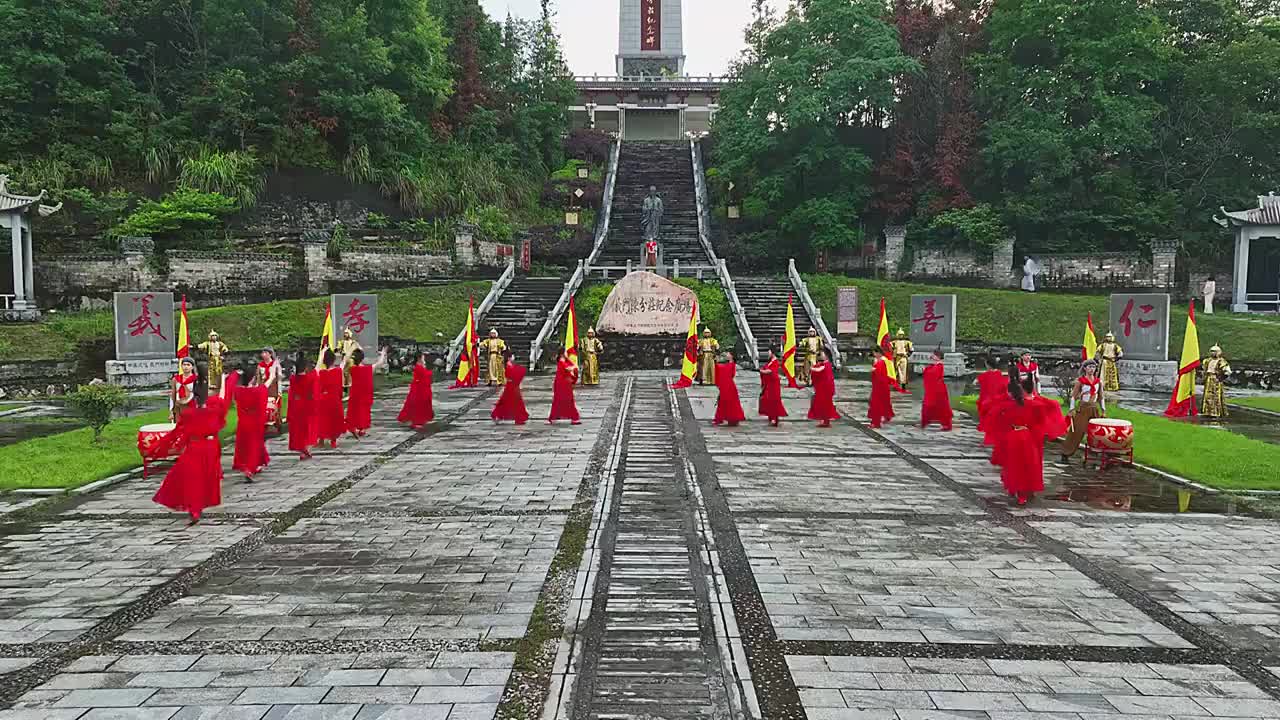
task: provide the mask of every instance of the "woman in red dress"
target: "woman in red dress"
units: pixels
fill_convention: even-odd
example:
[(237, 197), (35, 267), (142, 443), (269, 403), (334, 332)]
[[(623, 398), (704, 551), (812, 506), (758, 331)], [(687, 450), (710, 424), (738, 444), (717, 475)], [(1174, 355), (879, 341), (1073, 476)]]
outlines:
[(337, 448), (339, 439), (345, 431), (345, 422), (342, 402), (344, 387), (344, 381), (342, 364), (332, 349), (326, 349), (323, 358), (324, 370), (319, 371), (315, 394), (317, 398), (316, 406), (317, 438), (320, 443), (328, 440), (331, 448)]
[(938, 423), (944, 431), (951, 431), (953, 422), (953, 413), (944, 376), (943, 354), (939, 349), (932, 353), (933, 363), (923, 371), (924, 394), (921, 413), (921, 428), (927, 428), (930, 424)]
[(180, 372), (171, 379), (170, 400), (170, 421), (174, 423), (178, 422), (183, 412), (193, 401), (193, 388), (198, 379), (198, 370), (194, 359), (186, 357), (180, 360)]
[(874, 346), (874, 361), (871, 382), (871, 392), (868, 410), (868, 416), (871, 428), (880, 428), (882, 424), (890, 421), (894, 416), (890, 394), (892, 382), (888, 374), (887, 363), (891, 361), (885, 356), (884, 351), (880, 346)]
[(197, 523), (204, 509), (219, 505), (221, 501), (221, 484), (223, 476), (221, 464), (221, 444), (218, 434), (225, 426), (227, 411), (226, 401), (220, 396), (208, 397), (208, 386), (202, 379), (193, 384), (192, 403), (182, 415), (176, 429), (164, 437), (157, 446), (157, 451), (166, 456), (174, 446), (184, 445), (184, 449), (166, 475), (153, 499), (156, 503), (175, 510), (189, 513), (193, 525)]
[(993, 359), (990, 369), (978, 375), (976, 380), (979, 387), (979, 395), (976, 402), (978, 414), (978, 431), (985, 431), (990, 406), (1000, 399), (1008, 397), (1008, 375), (1000, 367), (999, 357)]
[(735, 377), (737, 368), (732, 352), (726, 352), (726, 362), (717, 364), (716, 369), (715, 382), (719, 390), (713, 424), (718, 425), (726, 424), (731, 427), (737, 426), (746, 419), (741, 403), (738, 389), (736, 385)]
[(767, 417), (772, 426), (778, 427), (780, 418), (787, 416), (781, 393), (781, 367), (775, 348), (769, 348), (769, 362), (760, 370), (761, 388), (761, 393), (758, 405), (758, 414)]
[(238, 373), (238, 383), (233, 395), (237, 413), (237, 422), (232, 469), (244, 474), (246, 482), (252, 482), (255, 475), (267, 466), (270, 460), (266, 445), (266, 427), (268, 392), (267, 386), (258, 383), (258, 376), (252, 367)]
[(1047, 437), (1055, 437), (1062, 432), (1064, 422), (1060, 406), (1054, 401), (1031, 395), (1036, 386), (1034, 377), (1021, 376), (1017, 367), (1011, 370), (1009, 386), (1010, 400), (1000, 405), (991, 422), (996, 428), (996, 445), (991, 462), (1000, 466), (1002, 483), (1010, 496), (1014, 498), (1019, 506), (1025, 506), (1033, 495), (1044, 491), (1043, 470), (1044, 443)]
[(557, 358), (557, 367), (553, 385), (553, 398), (548, 423), (553, 423), (557, 420), (569, 420), (575, 425), (580, 424), (580, 416), (575, 404), (573, 391), (579, 375), (579, 369), (569, 358), (565, 349), (561, 346)]
[(299, 453), (299, 460), (305, 460), (312, 457), (310, 450), (316, 443), (314, 427), (315, 409), (314, 387), (315, 375), (313, 363), (304, 353), (298, 353), (295, 359), (294, 372), (290, 379), (288, 392), (287, 420), (289, 435), (289, 450)]
[(433, 373), (428, 364), (428, 353), (420, 352), (414, 367), (411, 385), (403, 407), (397, 418), (398, 422), (409, 424), (412, 429), (419, 430), (434, 419), (432, 387)]
[(371, 426), (371, 414), (374, 397), (374, 383), (373, 372), (385, 366), (387, 350), (385, 347), (379, 355), (378, 360), (372, 365), (364, 365), (365, 355), (363, 349), (356, 349), (352, 354), (353, 365), (349, 369), (351, 382), (348, 397), (346, 427), (353, 437), (360, 438), (366, 435)]
[(835, 391), (834, 370), (830, 350), (824, 347), (820, 359), (810, 370), (813, 395), (808, 413), (808, 419), (820, 421), (819, 427), (830, 427), (830, 421), (841, 418), (834, 404)]
[(529, 416), (520, 389), (520, 384), (528, 371), (514, 362), (514, 357), (510, 349), (503, 352), (507, 383), (503, 387), (501, 394), (491, 413), (491, 417), (495, 422), (507, 420), (512, 421), (517, 425), (522, 425), (526, 423)]

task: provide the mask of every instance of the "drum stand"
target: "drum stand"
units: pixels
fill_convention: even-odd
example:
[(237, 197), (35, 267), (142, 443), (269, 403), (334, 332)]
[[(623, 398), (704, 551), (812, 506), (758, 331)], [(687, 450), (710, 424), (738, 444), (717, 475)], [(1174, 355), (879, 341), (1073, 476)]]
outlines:
[(1099, 463), (1099, 471), (1105, 470), (1110, 464), (1120, 462), (1132, 466), (1134, 462), (1133, 450), (1131, 446), (1127, 451), (1110, 451), (1091, 448), (1086, 442), (1084, 450), (1084, 464), (1087, 468), (1089, 464), (1091, 456), (1096, 456)]

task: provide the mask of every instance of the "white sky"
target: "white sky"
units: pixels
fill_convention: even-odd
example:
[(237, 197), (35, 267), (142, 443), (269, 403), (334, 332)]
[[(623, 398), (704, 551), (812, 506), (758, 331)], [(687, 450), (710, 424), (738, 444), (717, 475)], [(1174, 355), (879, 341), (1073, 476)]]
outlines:
[[(720, 74), (727, 70), (729, 63), (738, 56), (743, 46), (743, 33), (751, 18), (751, 0), (684, 0), (684, 43), (686, 58), (686, 73), (693, 75)], [(565, 54), (570, 70), (576, 74), (614, 75), (618, 40), (618, 0), (553, 0)], [(491, 17), (500, 20), (510, 13), (519, 17), (537, 17), (540, 5), (539, 0), (480, 0)]]

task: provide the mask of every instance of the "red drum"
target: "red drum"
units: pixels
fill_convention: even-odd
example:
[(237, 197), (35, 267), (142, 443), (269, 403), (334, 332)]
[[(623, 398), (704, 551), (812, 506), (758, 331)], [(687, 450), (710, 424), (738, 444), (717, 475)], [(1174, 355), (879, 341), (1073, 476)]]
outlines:
[(149, 464), (155, 462), (166, 459), (175, 458), (183, 449), (176, 444), (169, 449), (169, 454), (162, 456), (158, 454), (157, 448), (163, 438), (175, 429), (176, 425), (172, 423), (163, 423), (142, 426), (138, 432), (138, 448), (143, 464), (143, 477), (147, 478), (149, 470)]
[(1085, 453), (1085, 459), (1087, 463), (1091, 455), (1098, 456), (1103, 467), (1111, 462), (1122, 458), (1132, 465), (1133, 461), (1134, 429), (1131, 422), (1123, 420), (1106, 418), (1091, 419), (1087, 431), (1087, 437)]

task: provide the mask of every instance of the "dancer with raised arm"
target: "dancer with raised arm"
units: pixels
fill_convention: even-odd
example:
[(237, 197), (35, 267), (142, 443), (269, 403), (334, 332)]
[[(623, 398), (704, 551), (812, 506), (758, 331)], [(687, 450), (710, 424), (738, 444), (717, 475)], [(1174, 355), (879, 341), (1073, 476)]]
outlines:
[(491, 417), (495, 422), (504, 421), (512, 421), (517, 425), (523, 425), (527, 422), (529, 415), (522, 396), (520, 385), (527, 372), (525, 368), (515, 363), (513, 354), (509, 349), (503, 352), (505, 380), (500, 396), (491, 413)]
[(782, 399), (781, 380), (781, 365), (776, 348), (770, 347), (769, 352), (769, 361), (760, 369), (761, 391), (758, 407), (758, 414), (767, 418), (772, 426), (778, 427), (780, 423), (780, 418), (788, 416)]
[(831, 421), (839, 419), (840, 415), (834, 404), (835, 391), (834, 370), (830, 348), (823, 347), (819, 362), (811, 368), (811, 377), (813, 394), (808, 415), (809, 419), (819, 421), (819, 427), (830, 427)]
[(570, 359), (565, 348), (561, 346), (557, 354), (557, 367), (553, 383), (553, 395), (551, 408), (547, 423), (553, 423), (558, 420), (570, 420), (573, 425), (580, 424), (580, 416), (574, 400), (574, 387), (578, 380), (579, 369)]
[(733, 427), (738, 425), (745, 420), (745, 414), (742, 407), (739, 393), (736, 383), (736, 366), (732, 352), (726, 352), (726, 361), (716, 365), (715, 382), (719, 390), (713, 424)]
[(289, 436), (289, 450), (298, 453), (300, 461), (312, 458), (311, 449), (317, 442), (315, 417), (317, 409), (315, 390), (317, 374), (313, 363), (305, 353), (299, 352), (295, 358), (293, 374), (290, 379), (288, 393), (287, 421)]
[(408, 395), (397, 418), (398, 422), (409, 424), (412, 429), (419, 430), (434, 419), (432, 387), (433, 373), (428, 364), (428, 353), (424, 352), (419, 353), (413, 369), (413, 375)]
[(166, 456), (172, 448), (182, 446), (183, 450), (165, 477), (153, 498), (154, 502), (174, 510), (189, 513), (191, 526), (198, 523), (202, 513), (207, 508), (219, 505), (221, 501), (221, 484), (223, 477), (219, 432), (226, 426), (227, 406), (224, 398), (217, 396), (209, 397), (207, 382), (198, 378), (191, 386), (192, 397), (175, 430), (164, 437), (157, 446), (158, 456)]

